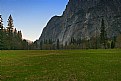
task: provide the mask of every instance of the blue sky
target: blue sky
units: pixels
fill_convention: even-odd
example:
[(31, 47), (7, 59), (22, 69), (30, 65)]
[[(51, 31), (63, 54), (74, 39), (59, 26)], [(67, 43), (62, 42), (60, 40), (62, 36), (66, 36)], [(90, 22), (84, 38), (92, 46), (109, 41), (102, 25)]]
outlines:
[(13, 18), (14, 22), (14, 26), (18, 29), (16, 30), (21, 30), (23, 34), (23, 38), (34, 41), (40, 37), (43, 27), (44, 28), (51, 17), (57, 15), (62, 15), (63, 12), (68, 2), (68, 0), (0, 0), (0, 14), (1, 14), (3, 18), (5, 28), (7, 25), (7, 20), (9, 15), (11, 14)]

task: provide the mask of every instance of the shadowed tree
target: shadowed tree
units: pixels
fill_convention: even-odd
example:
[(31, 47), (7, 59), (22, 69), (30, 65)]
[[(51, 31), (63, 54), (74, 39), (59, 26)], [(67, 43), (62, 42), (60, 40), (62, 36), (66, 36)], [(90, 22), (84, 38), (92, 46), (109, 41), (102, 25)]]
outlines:
[(22, 47), (23, 45), (22, 49), (24, 50), (28, 50), (30, 48), (28, 47), (29, 45), (27, 41), (27, 40), (24, 39), (22, 42)]
[(8, 22), (8, 25), (7, 30), (10, 35), (13, 31), (13, 26), (14, 28), (12, 16), (10, 15), (7, 22)]
[(0, 30), (3, 30), (3, 22), (2, 15), (0, 15)]
[(107, 36), (106, 29), (104, 21), (104, 19), (102, 19), (101, 24), (101, 28), (100, 39), (101, 43), (106, 50), (106, 46)]
[(0, 15), (0, 50), (4, 49), (4, 37), (3, 34), (4, 36), (3, 27), (3, 22), (2, 15)]
[(42, 51), (43, 47), (43, 40), (41, 40), (40, 43), (40, 48)]
[(59, 39), (57, 39), (57, 49), (60, 49)]
[(12, 16), (10, 15), (7, 22), (8, 22), (8, 26), (6, 27), (7, 29), (7, 44), (8, 46), (7, 45), (8, 49), (14, 49), (13, 46), (13, 26), (14, 28)]

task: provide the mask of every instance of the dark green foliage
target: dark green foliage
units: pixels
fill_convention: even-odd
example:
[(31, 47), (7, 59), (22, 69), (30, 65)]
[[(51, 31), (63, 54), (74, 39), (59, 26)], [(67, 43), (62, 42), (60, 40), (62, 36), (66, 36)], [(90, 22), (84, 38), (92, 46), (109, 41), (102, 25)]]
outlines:
[(104, 21), (104, 19), (102, 19), (101, 26), (100, 41), (101, 43), (104, 48), (106, 49), (107, 37), (106, 29)]
[(4, 44), (3, 37), (4, 37), (3, 34), (4, 36), (3, 31), (3, 20), (0, 14), (0, 49), (4, 49)]
[(112, 42), (111, 43), (111, 47), (112, 49), (115, 48), (116, 44), (116, 36), (114, 36)]
[(42, 49), (43, 43), (42, 39), (40, 42), (40, 48), (42, 51), (43, 47)]
[(60, 46), (59, 39), (57, 39), (57, 49), (60, 49)]
[(28, 50), (29, 49), (29, 45), (27, 41), (24, 39), (22, 42), (22, 47), (23, 45), (22, 49), (24, 50)]
[(32, 46), (31, 49), (40, 50), (38, 49), (43, 50), (51, 50), (56, 48), (56, 45), (52, 42), (55, 42), (51, 40), (53, 39), (46, 40), (48, 39), (43, 39), (45, 40), (41, 40), (40, 42), (37, 40), (33, 43), (29, 45)]
[(52, 44), (53, 43), (52, 39), (49, 39), (49, 44)]
[[(92, 37), (88, 40), (81, 39), (79, 38), (80, 39), (71, 38), (69, 43), (67, 40), (64, 45), (60, 43), (59, 39), (56, 40), (58, 41), (49, 40), (51, 39), (47, 40), (48, 39), (44, 40), (41, 40), (41, 41), (37, 43), (37, 41), (31, 44), (33, 45), (30, 46), (34, 46), (30, 49), (37, 49), (44, 50), (48, 50), (63, 49), (98, 49), (102, 48), (102, 42), (100, 46), (100, 37), (98, 36), (96, 37)], [(105, 44), (107, 50), (108, 47), (108, 49), (113, 48), (111, 49), (115, 48), (116, 38), (116, 37), (108, 39), (106, 41), (106, 46)]]
[(76, 43), (76, 39), (73, 37), (72, 36), (70, 44), (75, 44)]
[(111, 49), (115, 48), (115, 42), (113, 40), (111, 43)]
[(0, 14), (0, 50), (12, 50), (25, 49), (24, 47), (26, 47), (23, 45), (27, 45), (22, 43), (26, 42), (22, 40), (22, 35), (21, 31), (17, 31), (16, 28), (14, 28), (12, 16), (10, 14), (8, 21), (8, 25), (5, 29), (3, 26), (3, 25), (2, 21), (3, 23), (2, 18)]

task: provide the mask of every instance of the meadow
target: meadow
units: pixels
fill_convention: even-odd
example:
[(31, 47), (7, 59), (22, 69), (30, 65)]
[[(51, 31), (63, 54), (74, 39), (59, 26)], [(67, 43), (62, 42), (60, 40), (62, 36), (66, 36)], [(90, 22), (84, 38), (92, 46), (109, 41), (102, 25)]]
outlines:
[(0, 81), (121, 81), (121, 51), (120, 49), (116, 49), (110, 50), (112, 49), (104, 50), (100, 49), (98, 50), (15, 50), (7, 51), (9, 50), (3, 51), (5, 50), (0, 51)]

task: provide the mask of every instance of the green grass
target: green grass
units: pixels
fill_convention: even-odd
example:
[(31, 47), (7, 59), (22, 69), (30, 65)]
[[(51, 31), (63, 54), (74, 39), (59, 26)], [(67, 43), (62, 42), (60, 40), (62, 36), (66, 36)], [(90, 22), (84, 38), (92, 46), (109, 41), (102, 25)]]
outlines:
[(45, 51), (34, 50), (32, 51), (0, 51), (0, 75), (1, 81), (121, 81), (121, 50), (119, 49), (115, 49), (113, 50), (61, 50), (49, 51), (51, 50)]

